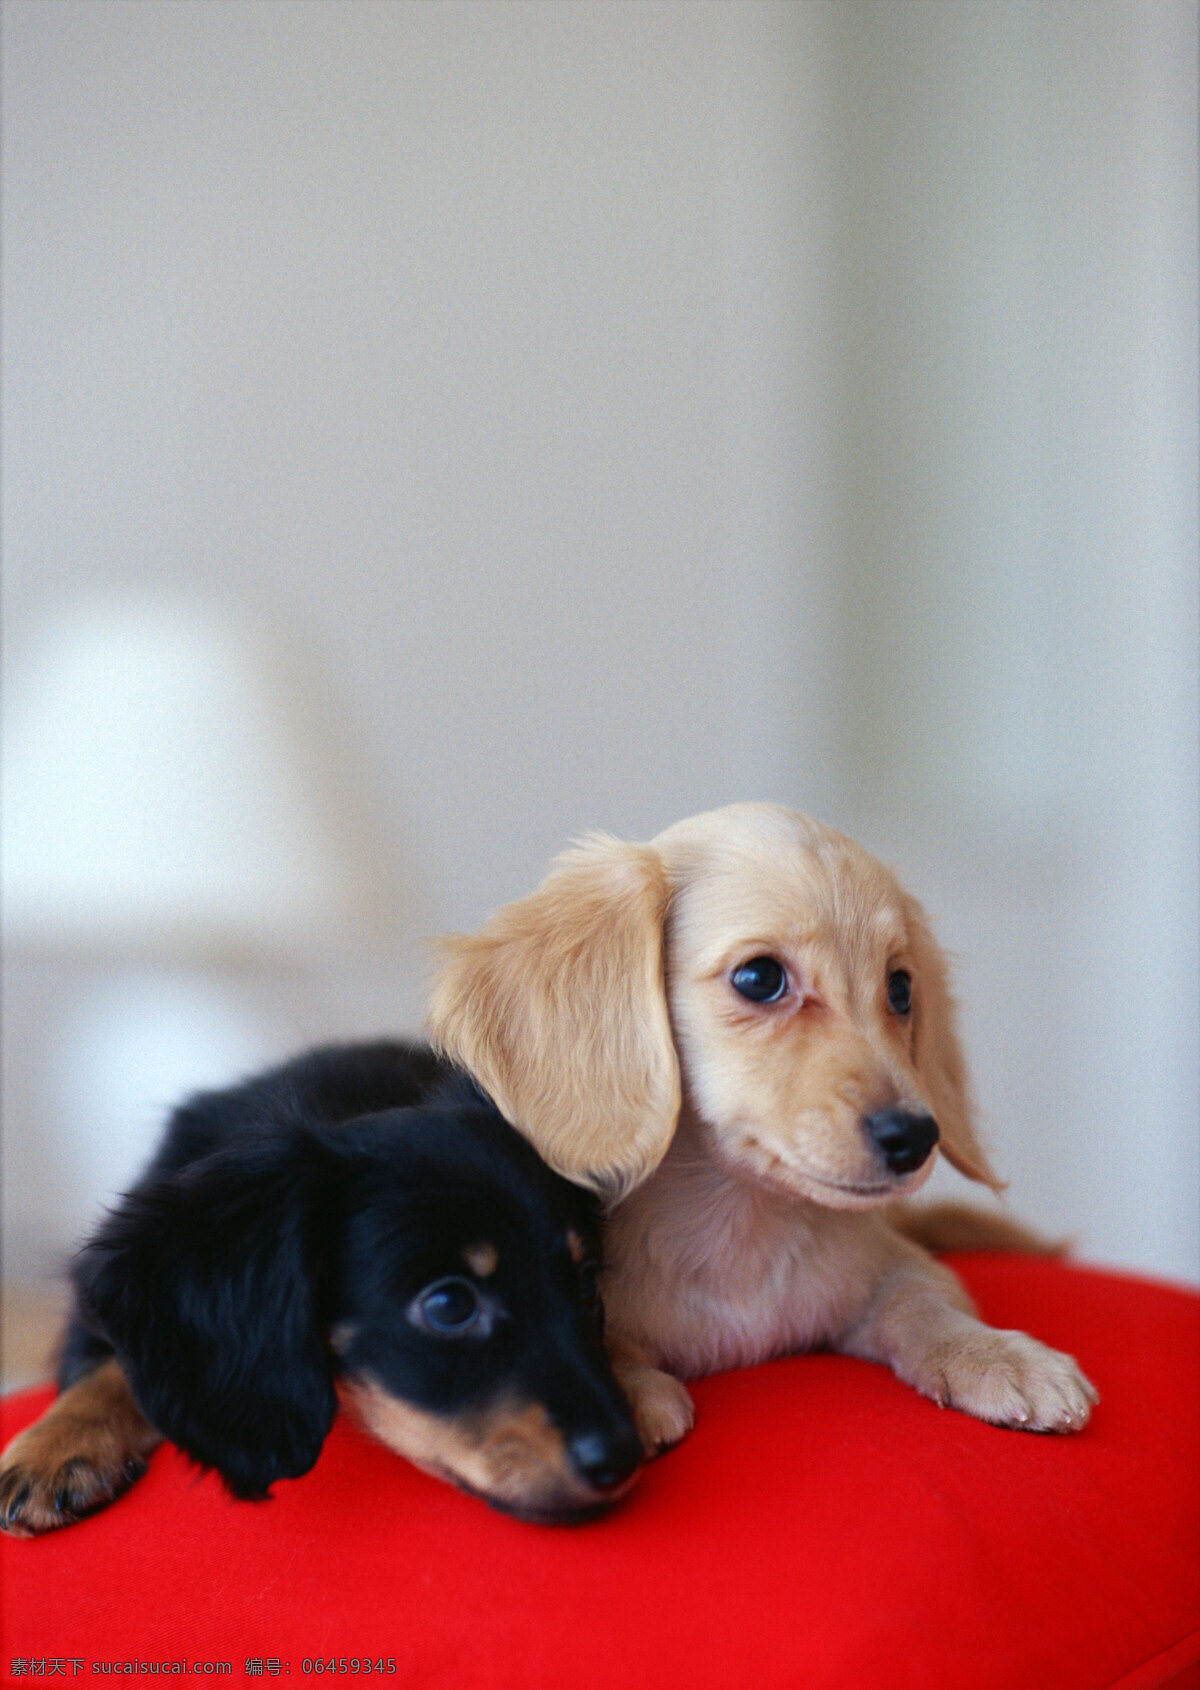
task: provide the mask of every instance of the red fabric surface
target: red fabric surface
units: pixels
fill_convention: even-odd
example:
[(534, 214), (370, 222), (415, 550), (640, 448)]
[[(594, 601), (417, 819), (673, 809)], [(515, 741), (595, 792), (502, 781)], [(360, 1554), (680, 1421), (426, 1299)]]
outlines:
[[(688, 1442), (649, 1469), (628, 1501), (605, 1521), (552, 1529), (517, 1523), (419, 1473), (340, 1420), (315, 1469), (262, 1504), (237, 1504), (168, 1447), (126, 1499), (81, 1525), (37, 1541), (0, 1543), (0, 1668), (11, 1683), (62, 1662), (66, 1676), (97, 1682), (101, 1663), (186, 1662), (187, 1677), (206, 1676), (205, 1663), (230, 1662), (230, 1677), (310, 1678), (313, 1658), (395, 1662), (378, 1682), (436, 1690), (651, 1690), (738, 1686), (918, 1690), (1146, 1690), (1200, 1686), (1200, 1297), (1175, 1288), (1031, 1258), (981, 1256), (956, 1262), (988, 1320), (1025, 1329), (1076, 1355), (1103, 1395), (1090, 1427), (1078, 1437), (1043, 1437), (991, 1428), (928, 1403), (872, 1364), (818, 1354), (697, 1382), (698, 1426)], [(5, 1404), (6, 1439), (48, 1400), (43, 1390)]]

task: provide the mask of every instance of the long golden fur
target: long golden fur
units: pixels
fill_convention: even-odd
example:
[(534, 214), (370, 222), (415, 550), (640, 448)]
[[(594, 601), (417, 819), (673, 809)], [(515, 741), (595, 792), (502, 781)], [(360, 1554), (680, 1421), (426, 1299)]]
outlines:
[[(820, 1346), (882, 1362), (928, 1397), (997, 1424), (1051, 1432), (1081, 1429), (1097, 1396), (1073, 1360), (1018, 1332), (998, 1332), (977, 1320), (960, 1282), (917, 1243), (893, 1205), (927, 1179), (937, 1150), (909, 1169), (893, 1168), (869, 1130), (884, 1115), (936, 1124), (937, 1147), (965, 1177), (1000, 1188), (977, 1134), (944, 961), (921, 907), (873, 857), (845, 836), (781, 806), (743, 803), (688, 819), (642, 845), (597, 835), (563, 856), (532, 896), (500, 909), (478, 935), (450, 939), (432, 994), (430, 1025), (439, 1047), (470, 1070), (555, 1169), (602, 1192), (610, 1203), (603, 1287), (612, 1355), (648, 1449), (665, 1447), (687, 1433), (693, 1410), (679, 1379)], [(787, 989), (771, 1002), (750, 1001), (732, 983), (745, 963), (767, 957), (784, 970)], [(911, 1006), (896, 1012), (889, 981), (911, 980)]]

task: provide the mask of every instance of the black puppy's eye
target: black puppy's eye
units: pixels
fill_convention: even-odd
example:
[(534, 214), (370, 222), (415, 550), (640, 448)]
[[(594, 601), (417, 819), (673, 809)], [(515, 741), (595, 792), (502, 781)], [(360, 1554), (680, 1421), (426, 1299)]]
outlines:
[(447, 1277), (435, 1282), (419, 1293), (410, 1306), (410, 1317), (417, 1326), (435, 1335), (453, 1337), (479, 1331), (485, 1321), (485, 1311), (476, 1287), (467, 1278)]
[(736, 991), (745, 998), (756, 1003), (776, 1002), (783, 997), (787, 989), (788, 979), (785, 968), (775, 959), (767, 955), (753, 958), (737, 967), (730, 976), (731, 983)]
[(892, 1012), (899, 1016), (908, 1016), (912, 1006), (912, 983), (910, 974), (904, 970), (895, 970), (889, 974), (887, 984), (887, 1001)]

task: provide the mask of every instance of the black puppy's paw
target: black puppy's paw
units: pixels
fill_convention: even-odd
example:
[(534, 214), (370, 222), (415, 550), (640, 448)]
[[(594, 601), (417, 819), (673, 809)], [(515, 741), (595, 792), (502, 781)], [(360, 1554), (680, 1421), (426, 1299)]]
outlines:
[(32, 1537), (69, 1525), (101, 1509), (123, 1493), (145, 1472), (149, 1455), (161, 1440), (139, 1412), (117, 1367), (110, 1362), (62, 1393), (39, 1419), (14, 1438), (0, 1457), (0, 1529), (15, 1537)]
[(120, 1466), (100, 1465), (87, 1457), (73, 1456), (47, 1472), (18, 1461), (0, 1468), (0, 1529), (15, 1537), (32, 1537), (74, 1523), (108, 1505), (146, 1472), (146, 1462), (133, 1456), (126, 1459)]

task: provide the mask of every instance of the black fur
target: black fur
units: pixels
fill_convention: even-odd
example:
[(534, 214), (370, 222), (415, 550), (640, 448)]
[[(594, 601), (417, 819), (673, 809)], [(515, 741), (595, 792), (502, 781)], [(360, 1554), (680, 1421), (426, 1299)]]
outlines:
[[(393, 1397), (443, 1418), (471, 1415), (504, 1398), (543, 1406), (581, 1472), (602, 1491), (628, 1478), (641, 1458), (635, 1431), (604, 1354), (595, 1276), (600, 1246), (599, 1217), (591, 1196), (552, 1173), (475, 1086), (419, 1045), (382, 1043), (321, 1049), (229, 1090), (200, 1095), (175, 1111), (154, 1162), (79, 1254), (74, 1270), (77, 1305), (59, 1376), (65, 1388), (115, 1351), (146, 1418), (171, 1441), (220, 1474), (236, 1497), (262, 1497), (276, 1479), (298, 1476), (313, 1465), (336, 1412), (336, 1379), (370, 1380)], [(419, 1292), (447, 1276), (474, 1282), (489, 1315), (469, 1337), (432, 1332), (414, 1316)], [(475, 1279), (463, 1254), (484, 1243), (495, 1251), (495, 1270)], [(567, 1244), (573, 1232), (586, 1246), (579, 1264)]]

